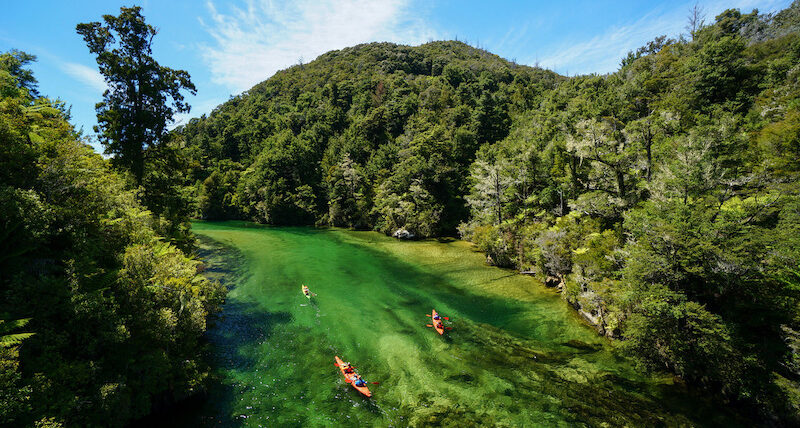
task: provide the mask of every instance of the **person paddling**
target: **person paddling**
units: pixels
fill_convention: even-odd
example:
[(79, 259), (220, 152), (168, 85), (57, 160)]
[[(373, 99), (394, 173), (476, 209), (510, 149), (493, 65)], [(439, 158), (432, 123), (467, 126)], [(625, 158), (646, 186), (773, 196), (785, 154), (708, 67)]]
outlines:
[(443, 320), (445, 319), (449, 320), (449, 317), (443, 317), (434, 309), (431, 314), (426, 315), (432, 318), (432, 324), (427, 324), (426, 327), (433, 327), (439, 335), (443, 335), (444, 331), (452, 328), (448, 327), (444, 327)]
[(441, 319), (440, 315), (437, 313), (433, 316), (434, 324), (437, 327), (435, 328), (439, 328), (443, 327), (443, 322)]
[(367, 385), (367, 383), (360, 375), (356, 373), (354, 376), (354, 378), (355, 378), (353, 382), (355, 386), (359, 387), (363, 387)]
[(360, 393), (367, 397), (371, 397), (372, 395), (371, 391), (367, 388), (367, 384), (369, 383), (377, 385), (379, 382), (368, 382), (362, 379), (361, 377), (349, 363), (342, 360), (337, 356), (334, 356), (335, 364), (340, 370), (345, 379), (346, 382), (356, 389)]

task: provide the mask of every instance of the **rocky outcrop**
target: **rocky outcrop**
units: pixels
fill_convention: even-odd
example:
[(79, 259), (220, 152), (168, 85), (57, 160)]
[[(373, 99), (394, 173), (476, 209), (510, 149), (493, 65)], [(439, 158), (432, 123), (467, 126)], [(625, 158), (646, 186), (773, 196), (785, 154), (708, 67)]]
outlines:
[(563, 291), (564, 287), (565, 284), (564, 279), (559, 276), (547, 276), (545, 280), (545, 285), (549, 287), (554, 287), (558, 289), (559, 291)]
[(411, 232), (404, 228), (400, 228), (393, 233), (392, 236), (399, 239), (407, 239), (405, 240), (413, 239), (415, 238), (415, 234)]

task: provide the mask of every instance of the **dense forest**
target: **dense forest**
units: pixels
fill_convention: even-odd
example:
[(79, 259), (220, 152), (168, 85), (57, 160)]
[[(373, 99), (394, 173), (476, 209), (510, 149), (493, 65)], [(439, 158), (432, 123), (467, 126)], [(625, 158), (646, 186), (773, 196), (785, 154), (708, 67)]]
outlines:
[(201, 390), (210, 368), (203, 357), (203, 337), (209, 316), (218, 311), (226, 293), (220, 283), (207, 281), (199, 272), (200, 262), (188, 256), (192, 242), (186, 233), (168, 234), (186, 228), (178, 218), (146, 209), (141, 200), (158, 207), (144, 196), (158, 191), (140, 192), (127, 177), (91, 148), (69, 122), (70, 112), (64, 102), (39, 95), (36, 80), (28, 66), (36, 58), (19, 50), (0, 54), (0, 291), (0, 426), (119, 426), (150, 413), (154, 407), (179, 400)]
[[(544, 69), (517, 64), (457, 41), (433, 42), (414, 47), (375, 42), (326, 53), (310, 63), (291, 66), (202, 116), (170, 131), (172, 113), (189, 111), (180, 91), (195, 91), (187, 72), (159, 66), (149, 55), (154, 29), (145, 24), (138, 8), (123, 8), (120, 16), (77, 26), (110, 88), (98, 106), (98, 134), (111, 159), (96, 154), (71, 124), (67, 103), (41, 95), (29, 66), (36, 57), (17, 50), (0, 56), (0, 426), (119, 426), (201, 390), (210, 372), (203, 356), (203, 335), (225, 297), (224, 287), (201, 276), (202, 264), (194, 258), (189, 219), (242, 219), (278, 225), (318, 225), (370, 230), (406, 237), (456, 236), (474, 243), (491, 264), (531, 274), (561, 291), (561, 296), (644, 370), (668, 372), (733, 404), (767, 425), (800, 425), (800, 4), (800, 0), (775, 15), (726, 10), (707, 25), (696, 15), (684, 37), (660, 36), (624, 58), (614, 74), (565, 77)], [(126, 85), (133, 75), (151, 76), (158, 85)]]
[(273, 224), (312, 224), (367, 229), (422, 238), (457, 234), (487, 253), (487, 262), (536, 275), (554, 287), (604, 334), (619, 339), (620, 347), (645, 369), (670, 371), (763, 417), (799, 422), (800, 274), (800, 163), (800, 1), (775, 15), (726, 10), (707, 26), (695, 15), (687, 35), (676, 39), (661, 36), (624, 58), (614, 74), (565, 77), (543, 69), (519, 65), (454, 40), (411, 47), (378, 42), (326, 53), (310, 63), (294, 65), (173, 132), (173, 145), (181, 147), (184, 187), (196, 195), (196, 216), (208, 219), (244, 219)]

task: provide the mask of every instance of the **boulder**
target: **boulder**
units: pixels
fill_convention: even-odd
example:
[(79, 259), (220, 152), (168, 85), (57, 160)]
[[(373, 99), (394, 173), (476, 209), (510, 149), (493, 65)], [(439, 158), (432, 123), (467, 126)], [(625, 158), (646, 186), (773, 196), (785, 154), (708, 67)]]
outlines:
[(545, 280), (545, 285), (549, 287), (554, 287), (558, 289), (558, 291), (563, 291), (563, 289), (565, 285), (563, 278), (562, 279), (559, 274), (559, 276), (547, 276)]
[(411, 232), (404, 228), (400, 228), (391, 235), (394, 237), (400, 239), (414, 239), (415, 237), (414, 233)]

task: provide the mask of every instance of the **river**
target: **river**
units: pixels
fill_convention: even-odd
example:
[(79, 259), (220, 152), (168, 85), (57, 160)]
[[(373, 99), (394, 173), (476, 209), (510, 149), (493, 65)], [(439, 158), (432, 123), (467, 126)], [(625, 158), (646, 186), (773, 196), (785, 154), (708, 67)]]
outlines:
[[(233, 426), (735, 426), (741, 421), (722, 405), (692, 391), (669, 376), (644, 376), (626, 359), (619, 356), (609, 340), (599, 336), (554, 292), (532, 278), (485, 265), (484, 257), (467, 243), (456, 240), (398, 241), (376, 233), (330, 229), (266, 227), (244, 222), (195, 222), (192, 228), (201, 240), (201, 256), (207, 260), (207, 276), (224, 281), (231, 290), (222, 315), (209, 332), (215, 382), (203, 404), (186, 425)], [(352, 363), (371, 384), (373, 397), (369, 400), (347, 385), (333, 363), (335, 354)], [(443, 338), (426, 326), (432, 308), (449, 317), (451, 329)], [(300, 285), (305, 283), (317, 295), (309, 301), (301, 294)]]

